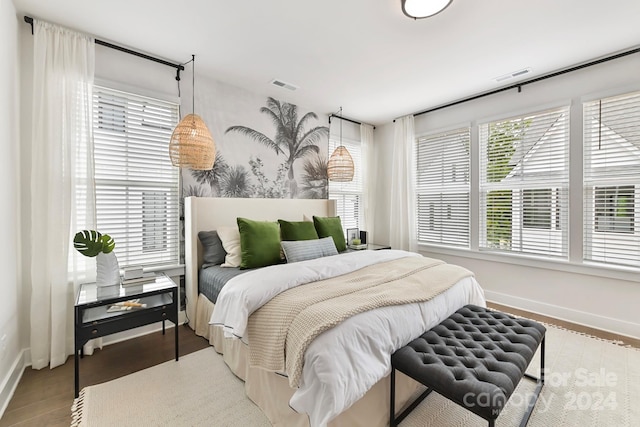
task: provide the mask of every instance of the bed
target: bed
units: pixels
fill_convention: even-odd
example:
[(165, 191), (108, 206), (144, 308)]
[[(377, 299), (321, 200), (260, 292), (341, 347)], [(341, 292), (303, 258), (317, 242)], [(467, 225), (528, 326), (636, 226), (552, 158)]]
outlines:
[[(274, 221), (280, 219), (302, 222), (303, 216), (335, 216), (335, 201), (327, 200), (234, 199), (187, 197), (185, 201), (185, 243), (186, 267), (185, 290), (189, 324), (197, 334), (207, 338), (235, 375), (245, 381), (245, 390), (248, 397), (257, 404), (274, 425), (291, 426), (385, 426), (388, 420), (389, 396), (389, 354), (468, 303), (485, 306), (482, 290), (472, 276), (459, 280), (447, 290), (427, 302), (377, 308), (367, 313), (360, 313), (321, 334), (305, 348), (298, 387), (290, 387), (290, 380), (296, 375), (288, 375), (286, 370), (258, 368), (248, 360), (255, 355), (246, 334), (237, 332), (232, 328), (211, 324), (215, 304), (197, 289), (202, 259), (202, 249), (197, 233), (235, 224), (237, 217)], [(312, 270), (341, 277), (350, 272), (342, 269), (356, 269), (397, 259), (410, 260), (415, 254), (392, 251), (363, 251), (328, 258), (327, 266), (321, 261), (314, 260), (246, 272), (228, 283), (259, 282), (270, 289), (277, 285), (283, 274), (301, 274), (299, 269), (311, 266)], [(407, 377), (397, 376), (396, 407), (400, 409), (421, 386)], [(353, 337), (365, 336), (345, 358), (335, 356), (353, 341), (359, 341)], [(394, 333), (384, 332), (390, 319), (405, 319), (402, 327), (394, 326)], [(218, 300), (218, 315), (231, 303), (221, 294)], [(243, 310), (234, 308), (229, 310), (234, 315)], [(255, 322), (258, 312), (249, 318)], [(350, 366), (348, 359), (357, 359)]]

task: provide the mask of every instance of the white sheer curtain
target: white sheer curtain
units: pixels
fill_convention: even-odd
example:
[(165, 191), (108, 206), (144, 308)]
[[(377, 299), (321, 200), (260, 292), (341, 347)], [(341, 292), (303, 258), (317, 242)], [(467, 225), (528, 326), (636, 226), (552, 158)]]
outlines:
[(363, 229), (368, 232), (368, 243), (375, 242), (374, 238), (375, 210), (376, 178), (376, 169), (377, 165), (376, 156), (376, 152), (373, 146), (373, 126), (366, 124), (361, 124), (360, 129), (361, 139), (362, 167), (363, 208), (364, 216), (364, 225)]
[(413, 251), (417, 251), (416, 226), (416, 216), (414, 182), (415, 166), (415, 135), (413, 114), (396, 120), (394, 124), (394, 147), (391, 180), (390, 232), (390, 244), (392, 248)]
[(48, 365), (52, 368), (64, 363), (68, 355), (73, 354), (73, 301), (78, 283), (95, 279), (95, 261), (77, 253), (72, 246), (73, 235), (79, 230), (95, 228), (95, 210), (91, 109), (95, 46), (93, 39), (85, 35), (34, 19), (34, 58), (31, 181), (31, 234), (30, 239), (31, 261), (31, 355), (33, 368), (39, 369)]

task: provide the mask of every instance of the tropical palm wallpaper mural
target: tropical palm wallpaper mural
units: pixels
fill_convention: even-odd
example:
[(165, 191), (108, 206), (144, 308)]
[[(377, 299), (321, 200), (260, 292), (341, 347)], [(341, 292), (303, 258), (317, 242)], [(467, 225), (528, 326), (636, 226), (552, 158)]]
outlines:
[[(183, 170), (183, 195), (203, 197), (266, 198), (328, 198), (327, 164), (329, 127), (324, 126), (316, 113), (303, 111), (296, 105), (278, 100), (272, 97), (262, 98), (245, 94), (239, 107), (246, 107), (241, 111), (217, 113), (213, 119), (204, 117), (212, 132), (217, 150), (215, 163), (211, 170), (199, 171)], [(254, 104), (254, 108), (247, 109), (248, 104)]]

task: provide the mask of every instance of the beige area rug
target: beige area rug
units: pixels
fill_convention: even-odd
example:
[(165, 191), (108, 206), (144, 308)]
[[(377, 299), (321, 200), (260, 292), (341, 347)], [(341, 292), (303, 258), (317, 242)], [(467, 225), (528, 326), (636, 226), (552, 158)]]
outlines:
[[(72, 408), (73, 426), (212, 426), (239, 427), (270, 426), (269, 422), (257, 407), (245, 396), (243, 383), (228, 370), (221, 357), (211, 347), (182, 357), (179, 362), (171, 361), (106, 383), (84, 388)], [(554, 327), (548, 327), (546, 346), (546, 382), (529, 423), (530, 427), (573, 426), (595, 426), (640, 427), (640, 350), (621, 346)], [(434, 393), (429, 396), (402, 422), (401, 427), (487, 426), (485, 421)], [(533, 382), (523, 379), (498, 419), (497, 427), (517, 426), (525, 409), (526, 399), (534, 388)], [(537, 375), (539, 364), (538, 354), (529, 368), (529, 373)]]

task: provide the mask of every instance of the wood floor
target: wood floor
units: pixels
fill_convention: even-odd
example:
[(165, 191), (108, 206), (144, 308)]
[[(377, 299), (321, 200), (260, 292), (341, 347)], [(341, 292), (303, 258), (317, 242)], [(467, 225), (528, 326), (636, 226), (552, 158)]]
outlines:
[[(11, 401), (0, 422), (0, 426), (70, 426), (70, 410), (74, 395), (73, 356), (62, 366), (51, 370), (47, 368), (37, 371), (27, 367)], [(173, 331), (170, 328), (164, 336), (159, 332), (108, 346), (81, 360), (80, 369), (80, 387), (101, 383), (174, 359)], [(640, 348), (640, 340), (634, 340), (563, 321), (490, 303), (490, 307), (496, 309), (606, 339), (623, 341), (625, 344)], [(204, 338), (198, 337), (189, 327), (179, 326), (180, 356), (208, 347), (208, 343)]]
[[(70, 409), (74, 398), (74, 357), (69, 357), (64, 365), (51, 370), (47, 368), (37, 371), (27, 366), (13, 397), (0, 421), (0, 426), (67, 426), (72, 422)], [(107, 346), (80, 360), (80, 388), (114, 379), (174, 359), (174, 338), (173, 329), (168, 329), (165, 335), (159, 332)], [(189, 327), (179, 326), (179, 352), (181, 356), (209, 347), (208, 341), (196, 335)]]

